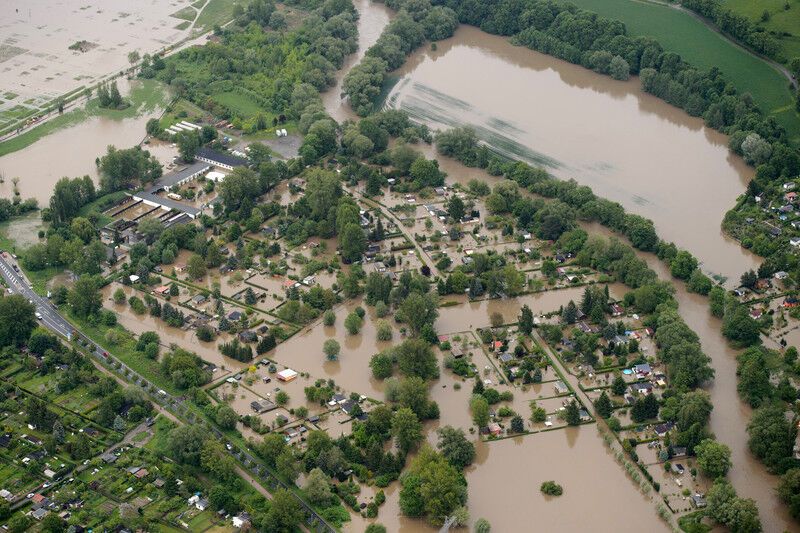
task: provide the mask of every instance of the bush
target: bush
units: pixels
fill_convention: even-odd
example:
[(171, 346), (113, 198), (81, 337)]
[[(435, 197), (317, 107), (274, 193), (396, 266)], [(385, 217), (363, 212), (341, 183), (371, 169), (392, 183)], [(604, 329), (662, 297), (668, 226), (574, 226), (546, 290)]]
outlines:
[(546, 481), (541, 484), (540, 488), (541, 492), (547, 495), (554, 496), (559, 496), (563, 494), (563, 488), (558, 484), (553, 481)]

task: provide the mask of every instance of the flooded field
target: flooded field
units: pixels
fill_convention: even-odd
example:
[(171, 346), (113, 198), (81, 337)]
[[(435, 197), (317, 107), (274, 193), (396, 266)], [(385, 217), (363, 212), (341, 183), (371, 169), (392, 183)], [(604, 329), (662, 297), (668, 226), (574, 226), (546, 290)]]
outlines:
[(147, 0), (132, 2), (124, 0), (104, 0), (100, 2), (29, 0), (8, 0), (2, 3), (0, 56), (3, 62), (1, 68), (0, 93), (10, 93), (17, 96), (2, 103), (0, 109), (31, 103), (48, 101), (83, 86), (90, 86), (111, 73), (129, 68), (128, 53), (136, 50), (141, 55), (158, 51), (188, 35), (188, 30), (179, 30), (174, 27), (182, 21), (169, 15), (192, 3), (188, 0), (173, 0), (169, 1)]
[(399, 79), (387, 100), (388, 105), (409, 111), (413, 118), (440, 130), (463, 124), (474, 127), (480, 137), (503, 154), (546, 167), (559, 178), (572, 178), (591, 187), (597, 195), (620, 202), (629, 211), (653, 219), (660, 235), (697, 255), (706, 271), (737, 279), (742, 272), (756, 265), (756, 258), (721, 233), (720, 222), (753, 173), (738, 156), (729, 154), (726, 137), (703, 126), (702, 119), (689, 117), (685, 112), (640, 91), (638, 79), (623, 83), (525, 48), (514, 47), (504, 38), (489, 35), (471, 27), (461, 27), (453, 38), (439, 43), (436, 52), (427, 47), (414, 54), (397, 73)]
[[(76, 125), (52, 132), (24, 149), (0, 157), (0, 170), (6, 177), (5, 183), (0, 183), (0, 197), (10, 198), (14, 192), (11, 177), (19, 177), (18, 187), (22, 198), (36, 197), (42, 207), (47, 206), (56, 182), (63, 177), (74, 177), (89, 175), (97, 182), (98, 172), (95, 159), (105, 154), (107, 146), (113, 145), (119, 148), (127, 148), (139, 144), (145, 136), (145, 125), (148, 120), (160, 115), (161, 109), (147, 109), (136, 117), (117, 120), (103, 116), (90, 117)], [(175, 154), (167, 156), (167, 150), (159, 150), (162, 165)], [(130, 87), (124, 80), (120, 80), (120, 91), (126, 95)], [(140, 83), (135, 81), (130, 84)]]

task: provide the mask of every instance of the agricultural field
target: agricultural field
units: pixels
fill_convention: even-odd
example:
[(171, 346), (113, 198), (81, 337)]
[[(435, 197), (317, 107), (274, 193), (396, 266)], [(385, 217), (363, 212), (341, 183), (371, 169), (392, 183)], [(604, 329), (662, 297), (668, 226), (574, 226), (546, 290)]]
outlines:
[[(777, 37), (781, 52), (787, 61), (800, 55), (800, 0), (762, 0), (758, 2), (753, 2), (749, 0), (722, 0), (721, 5), (739, 15), (745, 16)], [(766, 11), (769, 15), (768, 19), (764, 20), (763, 15)]]
[(800, 137), (800, 120), (794, 110), (792, 94), (783, 75), (762, 60), (737, 46), (721, 35), (708, 28), (704, 23), (690, 15), (667, 6), (629, 0), (570, 0), (577, 6), (623, 22), (631, 34), (652, 36), (666, 49), (678, 53), (688, 62), (704, 69), (717, 67), (731, 80), (740, 92), (749, 92), (765, 113), (774, 117), (787, 131), (794, 138)]

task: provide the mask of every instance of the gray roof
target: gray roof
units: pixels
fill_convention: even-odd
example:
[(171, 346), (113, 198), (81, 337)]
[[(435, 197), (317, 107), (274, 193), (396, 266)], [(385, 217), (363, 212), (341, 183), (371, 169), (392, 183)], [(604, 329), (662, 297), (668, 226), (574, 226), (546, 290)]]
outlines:
[(189, 177), (197, 173), (210, 169), (210, 165), (207, 163), (198, 161), (188, 165), (174, 172), (164, 175), (155, 182), (148, 192), (155, 192), (162, 189), (171, 187)]
[(140, 199), (150, 201), (171, 209), (185, 213), (193, 217), (199, 216), (200, 210), (191, 206), (170, 199), (165, 197), (161, 197), (151, 192), (144, 191), (136, 192), (134, 196)]
[(196, 157), (208, 160), (223, 166), (237, 167), (238, 166), (245, 166), (249, 163), (247, 160), (224, 152), (220, 152), (206, 147), (200, 147), (196, 153)]

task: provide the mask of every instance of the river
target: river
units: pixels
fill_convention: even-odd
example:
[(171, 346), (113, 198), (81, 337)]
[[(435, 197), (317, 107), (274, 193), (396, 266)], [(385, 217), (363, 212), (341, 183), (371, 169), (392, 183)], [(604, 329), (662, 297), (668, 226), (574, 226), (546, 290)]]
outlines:
[(728, 152), (727, 137), (704, 126), (702, 120), (641, 91), (637, 78), (623, 83), (583, 68), (528, 49), (511, 45), (506, 38), (487, 34), (473, 27), (461, 26), (453, 38), (438, 43), (436, 51), (427, 46), (414, 53), (395, 74), (398, 79), (387, 100), (389, 106), (406, 110), (413, 118), (439, 130), (465, 124), (473, 127), (481, 138), (503, 154), (543, 166), (560, 179), (572, 178), (592, 188), (597, 195), (620, 203), (629, 211), (654, 220), (659, 235), (696, 254), (706, 272), (737, 280), (743, 271), (757, 266), (759, 260), (721, 232), (720, 225), (726, 211), (732, 207), (754, 173), (741, 158)]

